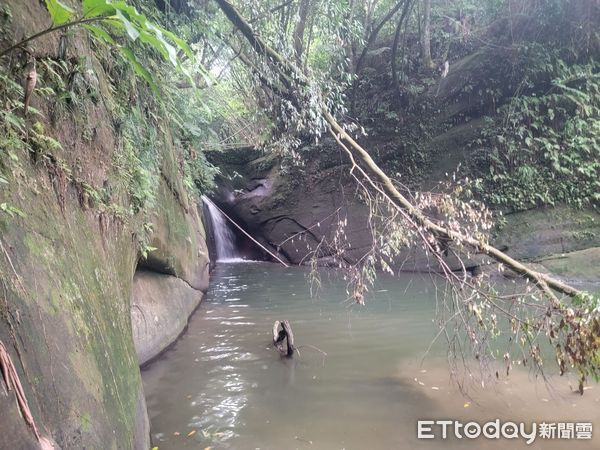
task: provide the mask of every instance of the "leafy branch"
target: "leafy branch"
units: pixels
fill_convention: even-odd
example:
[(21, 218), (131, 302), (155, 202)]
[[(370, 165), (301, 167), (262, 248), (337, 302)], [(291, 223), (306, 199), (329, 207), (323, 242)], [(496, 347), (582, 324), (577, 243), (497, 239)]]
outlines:
[(189, 77), (182, 65), (177, 53), (182, 52), (191, 59), (195, 58), (193, 52), (185, 41), (181, 39), (171, 32), (150, 21), (134, 7), (124, 1), (102, 0), (82, 0), (82, 14), (77, 16), (75, 11), (58, 0), (44, 0), (52, 20), (52, 25), (47, 29), (40, 31), (1, 51), (0, 58), (19, 48), (23, 48), (26, 44), (47, 34), (81, 25), (97, 38), (110, 45), (117, 45), (123, 55), (129, 62), (137, 75), (144, 79), (157, 94), (158, 88), (149, 71), (139, 62), (131, 48), (115, 44), (112, 34), (126, 34), (132, 42), (139, 41), (148, 45), (158, 52), (179, 71)]

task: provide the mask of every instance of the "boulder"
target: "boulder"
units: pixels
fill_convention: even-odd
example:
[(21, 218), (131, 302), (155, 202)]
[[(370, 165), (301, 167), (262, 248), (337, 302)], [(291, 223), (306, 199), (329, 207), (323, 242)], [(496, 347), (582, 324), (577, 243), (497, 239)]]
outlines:
[(136, 271), (133, 281), (131, 308), (133, 338), (140, 365), (143, 365), (159, 354), (178, 338), (187, 325), (188, 319), (203, 298), (203, 293), (191, 287), (183, 280), (170, 275), (161, 274), (143, 269)]

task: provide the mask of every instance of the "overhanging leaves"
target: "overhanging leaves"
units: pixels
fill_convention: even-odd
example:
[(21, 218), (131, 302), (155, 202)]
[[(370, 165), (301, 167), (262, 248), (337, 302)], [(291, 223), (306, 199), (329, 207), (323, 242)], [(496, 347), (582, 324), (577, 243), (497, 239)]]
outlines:
[(46, 0), (46, 6), (52, 18), (53, 26), (57, 26), (62, 25), (66, 23), (70, 20), (74, 13), (72, 9), (65, 5), (59, 0)]
[[(123, 1), (101, 0), (82, 0), (82, 15), (75, 19), (75, 11), (58, 0), (44, 0), (52, 20), (52, 26), (30, 36), (0, 52), (1, 57), (18, 48), (24, 47), (27, 43), (49, 33), (75, 26), (82, 26), (96, 38), (110, 45), (116, 45), (113, 34), (123, 33), (132, 41), (139, 40), (160, 53), (162, 57), (176, 68), (180, 73), (193, 82), (188, 72), (183, 67), (178, 55), (180, 51), (192, 60), (194, 55), (188, 44), (171, 32), (151, 22), (134, 7)], [(119, 46), (125, 57), (132, 65), (135, 72), (150, 84), (154, 91), (158, 93), (158, 87), (152, 79), (151, 73), (143, 66), (130, 48)]]

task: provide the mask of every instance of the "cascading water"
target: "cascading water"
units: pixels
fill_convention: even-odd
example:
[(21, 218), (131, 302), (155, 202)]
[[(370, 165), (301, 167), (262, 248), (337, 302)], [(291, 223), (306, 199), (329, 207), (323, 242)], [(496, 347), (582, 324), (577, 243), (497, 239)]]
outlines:
[(209, 211), (212, 225), (217, 257), (217, 261), (226, 262), (241, 261), (240, 255), (236, 252), (235, 243), (236, 238), (228, 223), (226, 218), (214, 204), (211, 200), (204, 196), (203, 195), (202, 199)]

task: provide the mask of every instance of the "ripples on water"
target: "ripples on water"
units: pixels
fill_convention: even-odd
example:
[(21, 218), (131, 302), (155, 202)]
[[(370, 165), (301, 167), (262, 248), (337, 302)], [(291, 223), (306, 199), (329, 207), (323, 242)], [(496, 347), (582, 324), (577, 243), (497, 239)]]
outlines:
[[(211, 285), (205, 300), (191, 319), (187, 332), (170, 350), (143, 372), (154, 445), (161, 450), (218, 448), (229, 449), (334, 449), (525, 448), (503, 442), (467, 441), (417, 441), (416, 421), (420, 418), (480, 420), (499, 417), (517, 421), (545, 418), (556, 421), (576, 418), (589, 421), (600, 417), (599, 389), (595, 386), (582, 398), (569, 393), (561, 378), (553, 395), (525, 373), (515, 372), (510, 381), (478, 393), (475, 401), (467, 400), (450, 380), (442, 349), (436, 345), (422, 366), (420, 360), (436, 332), (432, 323), (435, 307), (435, 289), (429, 280), (404, 275), (399, 278), (382, 278), (364, 307), (351, 306), (347, 301), (344, 282), (334, 275), (327, 280), (318, 298), (310, 299), (306, 273), (303, 269), (257, 264), (219, 264), (211, 276)], [(297, 345), (314, 345), (328, 353), (326, 357), (309, 347), (301, 348), (301, 355), (291, 360), (281, 359), (271, 344), (272, 322), (288, 318), (293, 327)], [(574, 448), (600, 448), (598, 444), (575, 442), (568, 445)], [(561, 441), (532, 448), (565, 448)]]

